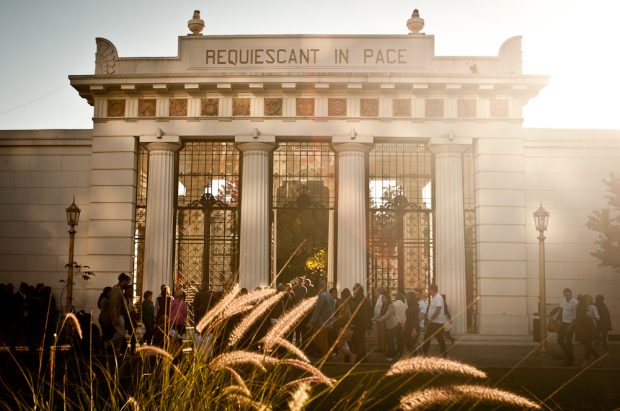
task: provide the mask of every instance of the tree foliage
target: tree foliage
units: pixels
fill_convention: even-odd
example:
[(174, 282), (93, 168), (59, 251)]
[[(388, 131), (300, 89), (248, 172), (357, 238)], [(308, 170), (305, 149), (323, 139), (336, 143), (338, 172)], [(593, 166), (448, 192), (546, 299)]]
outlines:
[(607, 196), (609, 208), (598, 210), (594, 210), (588, 218), (587, 225), (590, 229), (599, 233), (598, 239), (594, 242), (599, 248), (591, 253), (595, 257), (600, 260), (599, 266), (610, 267), (620, 274), (620, 177), (612, 172), (609, 179), (603, 181), (607, 188), (609, 193)]

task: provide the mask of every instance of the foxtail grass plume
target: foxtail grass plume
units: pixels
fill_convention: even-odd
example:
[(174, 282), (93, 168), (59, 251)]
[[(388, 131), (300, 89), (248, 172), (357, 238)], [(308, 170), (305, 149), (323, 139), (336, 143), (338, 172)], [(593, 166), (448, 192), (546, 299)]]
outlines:
[(293, 393), (290, 400), (288, 401), (289, 411), (302, 411), (304, 408), (306, 403), (310, 397), (310, 385), (306, 382), (301, 382), (298, 387)]
[(209, 367), (215, 370), (241, 364), (252, 364), (264, 370), (266, 370), (263, 364), (274, 365), (278, 363), (278, 359), (267, 355), (246, 351), (234, 351), (232, 352), (224, 353), (217, 356), (209, 363)]
[(130, 396), (127, 400), (125, 404), (121, 407), (120, 411), (122, 411), (126, 409), (130, 409), (127, 407), (132, 407), (130, 408), (134, 411), (139, 411), (140, 409), (140, 407), (138, 403), (134, 398)]
[(304, 300), (281, 317), (279, 322), (277, 323), (269, 330), (264, 338), (265, 345), (264, 346), (265, 351), (271, 351), (274, 345), (277, 345), (278, 338), (284, 338), (304, 317), (315, 305), (318, 298), (317, 296)]
[(229, 339), (229, 345), (233, 346), (238, 343), (248, 330), (272, 308), (276, 304), (284, 297), (285, 293), (277, 293), (266, 300), (262, 302), (247, 315), (243, 319), (233, 330)]
[(284, 348), (292, 354), (296, 355), (297, 357), (306, 362), (310, 362), (308, 358), (302, 350), (288, 340), (283, 338), (275, 338), (275, 342), (276, 346), (274, 348), (278, 346)]
[(268, 405), (260, 403), (261, 402), (254, 401), (247, 397), (242, 395), (235, 394), (231, 394), (227, 396), (230, 399), (235, 400), (241, 405), (241, 409), (247, 409), (251, 408), (260, 411), (269, 411), (272, 409)]
[(273, 295), (278, 291), (272, 288), (266, 288), (250, 292), (247, 294), (242, 296), (238, 296), (234, 301), (234, 303), (224, 308), (221, 317), (226, 318), (230, 317), (238, 313), (239, 307), (247, 306), (251, 308), (258, 302)]
[(231, 374), (239, 386), (243, 389), (245, 394), (248, 396), (251, 394), (245, 382), (241, 376), (237, 372), (237, 371), (232, 368), (228, 367), (222, 367)]
[(316, 383), (321, 384), (325, 384), (325, 382), (323, 378), (318, 377), (314, 376), (309, 376), (311, 377), (305, 377), (294, 380), (291, 381), (283, 385), (280, 389), (281, 391), (285, 391), (292, 387), (296, 387), (300, 384), (305, 384), (303, 383), (311, 384)]
[(77, 318), (75, 314), (71, 312), (69, 312), (65, 314), (65, 322), (70, 319), (70, 321), (77, 333), (80, 339), (82, 339), (83, 335), (81, 327)]
[(408, 394), (402, 397), (400, 401), (401, 408), (406, 411), (411, 410), (419, 410), (434, 406), (449, 406), (452, 404), (467, 402), (478, 402), (517, 407), (524, 409), (540, 409), (539, 405), (524, 397), (499, 389), (475, 385), (456, 385), (446, 387), (425, 389)]
[(227, 395), (236, 394), (247, 397), (250, 397), (251, 394), (247, 388), (242, 386), (236, 385), (225, 386), (221, 391), (222, 395)]
[(456, 361), (435, 357), (413, 357), (407, 359), (401, 360), (393, 364), (386, 374), (386, 376), (415, 373), (431, 373), (435, 374), (442, 373), (460, 374), (466, 376), (477, 378), (487, 378), (486, 373), (470, 365)]
[(239, 292), (240, 288), (238, 284), (235, 284), (233, 288), (228, 293), (224, 295), (218, 303), (202, 317), (198, 324), (197, 323), (196, 330), (201, 333), (207, 328), (209, 324), (219, 317), (220, 313), (227, 307), (231, 304)]
[(163, 349), (155, 346), (149, 345), (143, 345), (136, 348), (136, 353), (144, 354), (154, 356), (159, 356), (171, 361), (173, 360), (173, 356), (170, 353)]
[(334, 385), (335, 380), (331, 379), (326, 376), (317, 368), (310, 364), (306, 362), (294, 359), (283, 359), (278, 362), (279, 364), (283, 364), (292, 366), (305, 371), (311, 374), (322, 382), (330, 387)]

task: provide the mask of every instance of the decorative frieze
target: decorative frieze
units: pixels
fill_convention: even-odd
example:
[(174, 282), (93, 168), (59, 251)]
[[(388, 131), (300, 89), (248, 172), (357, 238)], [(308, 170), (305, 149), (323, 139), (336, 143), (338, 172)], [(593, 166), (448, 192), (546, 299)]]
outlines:
[(347, 102), (345, 98), (328, 98), (328, 116), (343, 117), (347, 115)]
[(490, 118), (504, 118), (509, 117), (509, 108), (507, 99), (501, 99), (497, 100), (490, 100)]
[(250, 99), (248, 98), (233, 98), (233, 116), (250, 116)]
[(435, 118), (444, 116), (444, 99), (426, 99), (425, 110), (425, 117), (435, 117)]
[(188, 105), (187, 103), (187, 99), (170, 99), (169, 106), (169, 116), (174, 117), (187, 116), (187, 109)]
[(264, 98), (264, 116), (282, 116), (283, 98)]
[(156, 99), (138, 99), (138, 117), (154, 117), (156, 114)]
[(125, 113), (125, 99), (109, 99), (107, 102), (107, 117), (124, 117)]
[(477, 114), (476, 107), (476, 99), (457, 99), (457, 117), (462, 118), (475, 118)]
[(215, 98), (206, 98), (201, 100), (201, 116), (217, 116), (219, 112), (219, 99)]
[(393, 117), (411, 117), (411, 99), (403, 98), (393, 99)]
[(360, 102), (360, 115), (363, 117), (379, 117), (379, 100), (375, 98), (367, 99), (362, 98)]
[(315, 108), (315, 102), (313, 98), (296, 98), (296, 116), (314, 116)]

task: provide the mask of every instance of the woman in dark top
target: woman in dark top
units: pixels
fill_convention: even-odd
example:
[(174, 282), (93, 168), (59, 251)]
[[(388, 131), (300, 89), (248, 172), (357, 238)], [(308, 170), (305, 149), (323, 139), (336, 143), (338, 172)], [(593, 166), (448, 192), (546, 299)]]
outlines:
[(602, 345), (604, 350), (607, 351), (608, 332), (612, 329), (611, 325), (610, 314), (608, 307), (604, 304), (604, 297), (601, 295), (597, 295), (595, 301), (595, 305), (598, 311), (600, 318), (598, 322), (598, 330), (600, 334), (600, 342)]
[(416, 347), (419, 335), (420, 334), (419, 309), (417, 298), (415, 292), (408, 292), (406, 296), (406, 300), (408, 307), (406, 311), (406, 317), (404, 333), (406, 350), (412, 355), (416, 355)]

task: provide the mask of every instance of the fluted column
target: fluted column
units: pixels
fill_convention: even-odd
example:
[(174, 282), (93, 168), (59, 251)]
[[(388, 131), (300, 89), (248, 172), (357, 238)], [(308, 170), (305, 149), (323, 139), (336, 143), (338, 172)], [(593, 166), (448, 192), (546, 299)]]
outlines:
[(435, 277), (440, 293), (445, 294), (446, 298), (453, 321), (453, 332), (458, 334), (465, 333), (467, 328), (466, 307), (466, 281), (465, 258), (464, 216), (463, 193), (463, 169), (462, 154), (467, 149), (467, 145), (450, 143), (436, 144), (431, 143), (428, 149), (435, 154), (435, 265)]
[[(366, 153), (372, 148), (371, 144), (356, 142), (348, 142), (336, 143), (345, 139), (334, 138), (333, 148), (337, 153), (338, 176), (337, 211), (337, 248), (336, 287), (340, 290), (346, 287), (350, 289), (356, 283), (360, 283), (367, 289), (367, 237), (366, 232), (367, 184), (365, 167), (366, 163)], [(372, 142), (371, 138), (367, 141)]]
[(147, 206), (145, 236), (144, 263), (143, 291), (151, 290), (157, 295), (162, 284), (172, 285), (172, 281), (174, 230), (174, 197), (176, 193), (175, 172), (175, 153), (182, 147), (177, 138), (166, 138), (173, 141), (147, 143), (145, 146), (149, 153), (149, 158), (147, 194)]
[(270, 261), (270, 215), (271, 209), (270, 194), (271, 169), (270, 164), (272, 152), (275, 147), (275, 138), (262, 136), (260, 138), (248, 137), (236, 137), (237, 148), (242, 152), (242, 163), (240, 235), (239, 272), (239, 285), (251, 290), (258, 286), (269, 285)]

